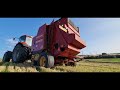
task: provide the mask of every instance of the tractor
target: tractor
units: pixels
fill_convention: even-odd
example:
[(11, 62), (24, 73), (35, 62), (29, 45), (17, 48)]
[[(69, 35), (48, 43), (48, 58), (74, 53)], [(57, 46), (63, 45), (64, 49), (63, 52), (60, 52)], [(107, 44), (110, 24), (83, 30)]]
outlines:
[(26, 60), (31, 59), (31, 51), (32, 41), (32, 37), (31, 36), (23, 35), (19, 38), (19, 41), (16, 45), (13, 50), (13, 51), (14, 52), (10, 51), (5, 52), (3, 59), (3, 62), (9, 62), (10, 60), (11, 58), (12, 60), (12, 62), (17, 63), (21, 63), (25, 61)]

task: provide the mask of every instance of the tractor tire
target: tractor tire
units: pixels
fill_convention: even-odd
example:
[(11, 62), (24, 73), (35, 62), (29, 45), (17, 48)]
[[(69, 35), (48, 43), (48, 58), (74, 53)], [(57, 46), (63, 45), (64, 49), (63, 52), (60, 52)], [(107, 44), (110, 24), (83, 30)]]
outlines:
[(29, 51), (28, 53), (28, 48), (20, 44), (17, 44), (14, 49), (13, 52), (12, 57), (12, 61), (15, 63), (22, 63), (26, 60), (28, 59), (28, 55)]
[(2, 61), (5, 62), (9, 62), (10, 60), (11, 58), (12, 60), (12, 52), (10, 51), (8, 51), (4, 54), (3, 59)]
[(42, 54), (41, 52), (38, 62), (38, 66), (47, 68), (51, 68), (54, 67), (54, 57), (50, 55), (47, 55), (44, 51)]

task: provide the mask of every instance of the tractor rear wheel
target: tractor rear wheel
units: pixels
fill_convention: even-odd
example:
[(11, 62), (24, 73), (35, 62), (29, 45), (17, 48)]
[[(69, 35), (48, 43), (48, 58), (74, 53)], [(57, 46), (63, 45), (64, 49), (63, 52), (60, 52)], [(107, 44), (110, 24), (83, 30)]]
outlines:
[(28, 50), (29, 52), (28, 48), (20, 44), (17, 44), (14, 49), (13, 52), (12, 57), (12, 61), (15, 63), (22, 63), (26, 60), (28, 59), (28, 52), (29, 54)]
[(3, 57), (3, 62), (9, 62), (10, 60), (11, 58), (12, 60), (12, 52), (11, 51), (7, 51), (7, 53), (6, 51)]
[(38, 61), (38, 66), (45, 67), (46, 68), (50, 68), (54, 66), (54, 57), (50, 55), (48, 55), (44, 52), (45, 53), (41, 53)]

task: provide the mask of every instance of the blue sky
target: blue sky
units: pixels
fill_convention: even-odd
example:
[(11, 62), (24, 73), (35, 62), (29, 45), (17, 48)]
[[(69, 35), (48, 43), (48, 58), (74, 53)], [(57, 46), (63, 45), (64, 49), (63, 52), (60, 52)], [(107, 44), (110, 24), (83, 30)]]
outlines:
[[(75, 24), (77, 26), (80, 28), (80, 34), (82, 39), (86, 42), (87, 46), (87, 47), (81, 50), (81, 54), (99, 54), (104, 52), (109, 53), (120, 53), (120, 18), (70, 18)], [(50, 24), (50, 22), (54, 19), (54, 20), (58, 20), (59, 18), (0, 18), (0, 51), (0, 55), (1, 59), (3, 55), (7, 50), (13, 50), (13, 48), (17, 42), (12, 40), (13, 37), (18, 37), (24, 34), (31, 35), (31, 36), (35, 36), (37, 33), (39, 27), (45, 23)]]

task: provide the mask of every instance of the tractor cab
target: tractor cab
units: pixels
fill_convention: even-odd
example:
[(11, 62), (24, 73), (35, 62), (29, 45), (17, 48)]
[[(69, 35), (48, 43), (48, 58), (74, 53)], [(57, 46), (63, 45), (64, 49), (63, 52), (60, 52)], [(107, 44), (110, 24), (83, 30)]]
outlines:
[(32, 46), (32, 37), (31, 36), (23, 35), (19, 38), (19, 42), (23, 44), (28, 46)]

